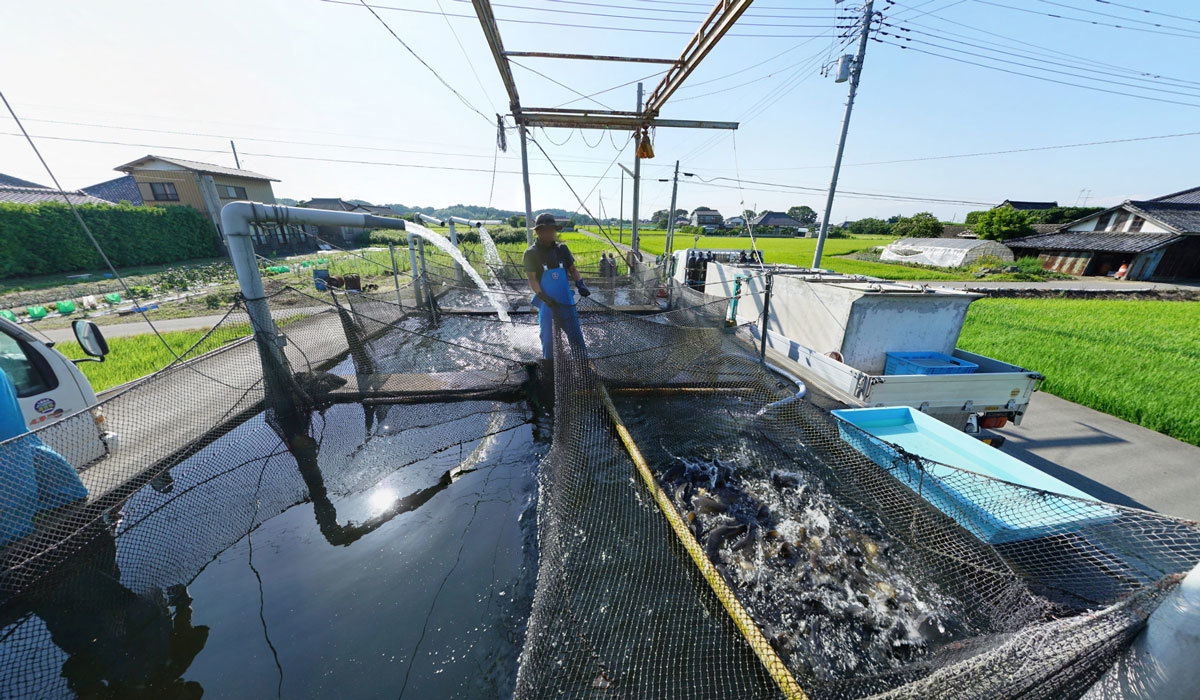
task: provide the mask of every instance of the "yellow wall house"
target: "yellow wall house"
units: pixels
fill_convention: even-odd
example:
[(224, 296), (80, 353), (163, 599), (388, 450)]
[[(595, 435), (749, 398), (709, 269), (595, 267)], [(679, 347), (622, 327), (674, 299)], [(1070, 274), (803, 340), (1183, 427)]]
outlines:
[(145, 205), (184, 205), (191, 206), (212, 218), (215, 227), (219, 231), (220, 209), (229, 202), (243, 200), (270, 203), (275, 202), (271, 183), (279, 180), (251, 171), (171, 157), (148, 155), (113, 169), (133, 176)]

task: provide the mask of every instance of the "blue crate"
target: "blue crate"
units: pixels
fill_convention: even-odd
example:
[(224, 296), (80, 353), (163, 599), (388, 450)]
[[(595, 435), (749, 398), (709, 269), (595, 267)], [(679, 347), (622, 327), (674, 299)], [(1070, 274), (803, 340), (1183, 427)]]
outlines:
[(884, 375), (925, 375), (968, 374), (976, 372), (978, 365), (967, 361), (936, 352), (887, 352)]

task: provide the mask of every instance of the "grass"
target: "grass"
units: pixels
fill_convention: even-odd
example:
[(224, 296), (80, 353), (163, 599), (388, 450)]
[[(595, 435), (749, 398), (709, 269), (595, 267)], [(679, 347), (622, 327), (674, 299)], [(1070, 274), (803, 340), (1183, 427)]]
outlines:
[(1195, 409), (1200, 389), (1200, 303), (1167, 301), (1109, 301), (1053, 299), (982, 299), (971, 305), (958, 347), (1038, 371), (1048, 377), (1042, 389), (1060, 397), (1127, 420), (1194, 445), (1200, 445), (1200, 412)]
[[(85, 362), (78, 365), (96, 392), (102, 391), (150, 374), (161, 369), (176, 359), (154, 334), (108, 338), (110, 353), (103, 362)], [(226, 343), (250, 333), (249, 324), (234, 324), (213, 334), (187, 356), (190, 357), (219, 348)], [(163, 332), (163, 337), (174, 350), (181, 355), (204, 337), (207, 330)], [(82, 358), (86, 356), (76, 341), (57, 343), (54, 348), (70, 359)]]

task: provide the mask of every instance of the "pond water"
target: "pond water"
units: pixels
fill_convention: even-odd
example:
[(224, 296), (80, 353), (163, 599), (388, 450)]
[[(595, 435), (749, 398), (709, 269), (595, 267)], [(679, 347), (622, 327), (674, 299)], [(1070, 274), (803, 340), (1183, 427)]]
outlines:
[(491, 402), (373, 407), (339, 404), (313, 416), (307, 430), (284, 441), (259, 417), (252, 418), (129, 499), (120, 520), (109, 524), (59, 580), (0, 611), (1, 696), (207, 697), (502, 697), (511, 695), (536, 573), (536, 465), (548, 447), (549, 432), (523, 406)]

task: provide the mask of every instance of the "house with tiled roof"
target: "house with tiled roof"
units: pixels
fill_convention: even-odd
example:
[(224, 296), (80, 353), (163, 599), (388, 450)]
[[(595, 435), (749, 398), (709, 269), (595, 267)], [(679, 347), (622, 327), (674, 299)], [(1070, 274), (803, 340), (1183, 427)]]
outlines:
[(53, 202), (64, 203), (64, 193), (71, 203), (76, 205), (85, 204), (101, 204), (108, 205), (112, 203), (80, 191), (68, 191), (61, 193), (56, 189), (38, 186), (30, 187), (13, 186), (0, 184), (0, 202), (23, 204), (36, 204), (46, 202)]
[(1020, 211), (1028, 211), (1052, 209), (1058, 207), (1057, 201), (1038, 201), (1010, 200), (1006, 199), (994, 208), (1009, 208)]
[(750, 223), (754, 228), (763, 227), (770, 228), (777, 233), (784, 232), (797, 233), (804, 229), (804, 225), (794, 218), (785, 213), (768, 211), (765, 211), (752, 219)]
[(137, 183), (133, 176), (126, 175), (117, 178), (86, 187), (80, 190), (88, 194), (115, 204), (125, 202), (137, 206), (143, 205), (144, 201)]
[(1200, 280), (1200, 186), (1148, 200), (1127, 200), (1118, 205), (1060, 226), (1058, 230), (1004, 241), (1019, 257), (1036, 256), (1042, 260), (1045, 268), (1075, 275), (1092, 276), (1114, 276), (1125, 266), (1125, 280)]
[(21, 187), (29, 187), (46, 189), (47, 188), (43, 185), (12, 176), (0, 173), (0, 186)]

